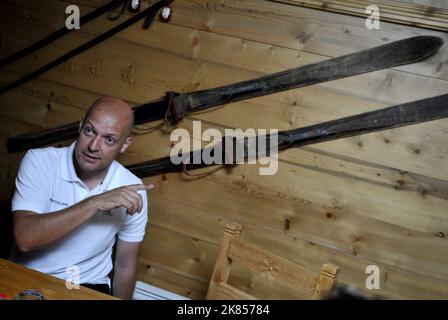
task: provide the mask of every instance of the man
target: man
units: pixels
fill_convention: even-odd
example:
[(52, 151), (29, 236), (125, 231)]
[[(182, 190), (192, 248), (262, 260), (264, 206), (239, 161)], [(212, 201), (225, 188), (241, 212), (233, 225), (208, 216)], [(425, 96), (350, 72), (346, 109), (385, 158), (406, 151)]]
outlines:
[(15, 245), (11, 256), (12, 260), (42, 272), (67, 280), (79, 280), (81, 284), (108, 293), (110, 289), (110, 280), (108, 275), (112, 269), (112, 249), (117, 236), (113, 278), (113, 295), (125, 299), (131, 299), (136, 279), (137, 261), (140, 244), (144, 236), (147, 219), (147, 201), (146, 190), (152, 189), (153, 185), (145, 185), (134, 175), (114, 160), (118, 155), (125, 152), (132, 142), (133, 111), (125, 101), (111, 97), (105, 97), (98, 100), (89, 108), (80, 124), (79, 137), (69, 148), (50, 148), (29, 150), (22, 160), (16, 181), (16, 189), (12, 204)]

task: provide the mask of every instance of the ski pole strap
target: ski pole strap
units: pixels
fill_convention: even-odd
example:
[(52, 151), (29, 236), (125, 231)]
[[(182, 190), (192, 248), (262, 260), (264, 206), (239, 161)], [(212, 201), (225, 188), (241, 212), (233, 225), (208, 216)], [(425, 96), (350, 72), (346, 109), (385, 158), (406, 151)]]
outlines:
[(106, 32), (98, 36), (84, 44), (72, 50), (60, 57), (54, 60), (31, 73), (27, 75), (0, 88), (0, 95), (15, 88), (35, 78), (49, 70), (57, 66), (67, 60), (91, 48), (133, 24), (142, 19), (146, 16), (152, 14), (162, 8), (166, 0), (161, 0), (153, 5), (114, 27)]
[[(0, 61), (0, 67), (2, 67), (12, 63), (41, 48), (60, 38), (66, 34), (67, 34), (75, 29), (69, 29), (64, 26), (58, 30), (44, 38), (29, 46), (1, 60)], [(80, 26), (96, 18), (111, 9), (118, 4), (124, 1), (122, 0), (113, 0), (105, 5), (92, 11), (85, 15), (80, 18)]]
[(178, 111), (175, 102), (175, 97), (180, 95), (179, 94), (179, 93), (171, 91), (167, 91), (166, 94), (165, 100), (167, 105), (166, 114), (165, 112), (164, 122), (167, 127), (173, 126), (171, 127), (173, 127), (180, 122), (183, 118), (185, 114), (184, 110), (182, 108), (179, 113)]
[[(129, 0), (121, 0), (120, 3), (116, 4), (108, 13), (108, 19), (112, 21), (113, 21), (119, 18), (123, 13), (125, 9), (128, 5)], [(115, 11), (121, 4), (121, 8), (119, 12), (115, 14), (114, 15)]]

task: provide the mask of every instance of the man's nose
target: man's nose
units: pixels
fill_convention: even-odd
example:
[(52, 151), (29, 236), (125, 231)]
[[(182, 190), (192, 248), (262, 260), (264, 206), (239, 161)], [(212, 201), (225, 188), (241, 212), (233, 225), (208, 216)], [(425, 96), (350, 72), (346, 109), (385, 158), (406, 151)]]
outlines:
[(91, 152), (98, 151), (100, 148), (100, 142), (101, 144), (100, 137), (98, 136), (94, 136), (90, 141), (88, 145), (89, 148)]

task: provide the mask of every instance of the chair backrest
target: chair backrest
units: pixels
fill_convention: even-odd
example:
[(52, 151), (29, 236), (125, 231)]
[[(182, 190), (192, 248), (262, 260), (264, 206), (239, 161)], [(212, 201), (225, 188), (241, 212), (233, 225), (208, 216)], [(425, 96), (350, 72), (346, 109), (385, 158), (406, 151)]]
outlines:
[(236, 262), (240, 265), (259, 275), (268, 281), (275, 281), (287, 286), (295, 288), (302, 295), (311, 299), (322, 299), (326, 297), (335, 283), (339, 267), (332, 264), (324, 264), (320, 273), (313, 273), (307, 269), (279, 256), (240, 239), (242, 226), (235, 223), (226, 225), (223, 238), (217, 259), (208, 288), (207, 299), (217, 300), (224, 299), (251, 300), (257, 298), (235, 287), (231, 286), (228, 282), (232, 262)]

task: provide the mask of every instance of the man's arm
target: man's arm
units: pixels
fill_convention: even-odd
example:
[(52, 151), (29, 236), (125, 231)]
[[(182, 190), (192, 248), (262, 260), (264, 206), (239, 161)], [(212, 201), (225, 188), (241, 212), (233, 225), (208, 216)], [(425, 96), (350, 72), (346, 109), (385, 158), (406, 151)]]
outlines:
[(19, 250), (25, 252), (44, 247), (60, 239), (72, 231), (91, 217), (98, 211), (108, 211), (120, 207), (125, 207), (128, 214), (132, 215), (142, 210), (143, 203), (140, 194), (136, 191), (152, 189), (152, 185), (137, 184), (118, 188), (112, 190), (89, 198), (82, 201), (77, 204), (62, 210), (45, 214), (37, 214), (31, 211), (15, 211), (13, 217), (13, 227), (15, 241)]
[(128, 242), (118, 239), (115, 257), (113, 281), (113, 295), (122, 299), (132, 299), (133, 293), (135, 286), (137, 270), (137, 264), (139, 251), (141, 242)]
[(13, 221), (14, 239), (19, 251), (26, 252), (44, 247), (61, 238), (66, 235), (93, 215), (96, 211), (91, 201), (83, 201), (75, 205), (66, 209), (46, 214), (37, 214), (31, 211), (15, 211), (13, 215)]

